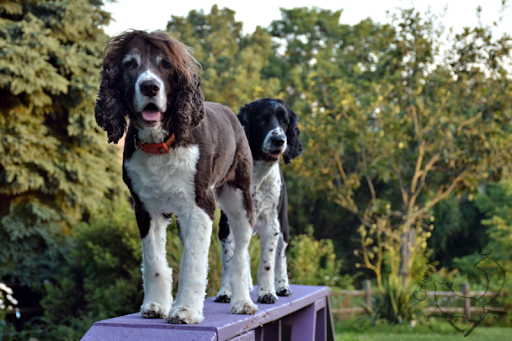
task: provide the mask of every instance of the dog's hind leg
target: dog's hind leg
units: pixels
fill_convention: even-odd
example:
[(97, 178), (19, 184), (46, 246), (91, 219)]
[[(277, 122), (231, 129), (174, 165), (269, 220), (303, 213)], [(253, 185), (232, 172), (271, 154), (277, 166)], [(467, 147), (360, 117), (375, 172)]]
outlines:
[(287, 267), (285, 251), (288, 243), (284, 240), (283, 233), (279, 233), (279, 238), (277, 248), (275, 263), (275, 291), (278, 296), (288, 296), (292, 294), (292, 292), (289, 286), (287, 271)]
[(221, 210), (221, 216), (219, 224), (219, 236), (221, 247), (221, 256), (223, 265), (222, 272), (222, 278), (221, 287), (217, 295), (214, 300), (216, 302), (225, 303), (229, 303), (231, 299), (231, 293), (230, 272), (234, 250), (234, 239), (233, 234), (230, 230), (228, 219), (225, 213)]
[[(249, 188), (244, 192), (233, 184), (226, 184), (221, 188), (219, 199), (221, 208), (226, 214), (229, 220), (235, 244), (231, 270), (231, 287), (232, 291), (230, 312), (234, 314), (255, 314), (259, 308), (251, 301), (248, 288), (249, 285), (247, 275), (249, 273), (247, 257), (247, 251), (250, 239), (252, 235), (252, 229), (250, 219), (252, 216), (252, 203)], [(245, 202), (249, 199), (249, 205)]]
[(166, 318), (173, 301), (172, 294), (172, 269), (169, 268), (166, 256), (166, 228), (169, 223), (169, 219), (161, 215), (157, 216), (152, 216), (140, 205), (138, 208), (136, 204), (135, 210), (137, 221), (142, 239), (142, 243), (143, 259), (142, 268), (144, 288), (144, 299), (141, 308), (141, 316), (147, 318)]
[[(221, 287), (217, 295), (214, 300), (215, 302), (224, 303), (230, 303), (231, 297), (231, 292), (230, 273), (234, 251), (234, 239), (233, 234), (230, 230), (228, 218), (225, 213), (221, 211), (221, 216), (219, 224), (219, 237), (221, 248), (221, 257), (223, 265), (222, 272), (222, 278)], [(247, 280), (249, 293), (252, 293), (253, 289), (253, 285), (250, 266), (250, 256), (247, 251), (247, 259), (248, 265)]]
[(275, 290), (278, 296), (288, 296), (292, 294), (292, 292), (289, 286), (287, 271), (287, 267), (285, 251), (289, 241), (289, 227), (287, 211), (288, 211), (288, 203), (286, 187), (282, 171), (280, 171), (281, 183), (280, 203), (279, 206), (278, 218), (280, 229), (275, 262), (276, 269), (275, 270)]
[(258, 273), (258, 302), (262, 303), (271, 304), (275, 303), (278, 299), (275, 291), (274, 282), (275, 263), (276, 255), (276, 250), (278, 242), (279, 227), (279, 223), (276, 219), (262, 213), (258, 218), (257, 224), (262, 224), (261, 228), (258, 228), (258, 232), (261, 240), (261, 254), (260, 265)]

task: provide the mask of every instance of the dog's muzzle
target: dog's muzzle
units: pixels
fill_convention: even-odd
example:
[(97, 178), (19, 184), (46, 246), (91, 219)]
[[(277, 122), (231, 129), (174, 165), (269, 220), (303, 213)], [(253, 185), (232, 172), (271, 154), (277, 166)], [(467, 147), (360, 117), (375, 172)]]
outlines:
[(279, 159), (279, 155), (285, 151), (286, 147), (287, 138), (284, 132), (281, 128), (276, 128), (268, 133), (263, 143), (262, 149), (263, 153), (267, 154), (269, 159), (272, 161), (275, 161)]
[(167, 98), (164, 83), (158, 76), (149, 70), (147, 70), (138, 77), (135, 87), (134, 108), (137, 112), (141, 113), (143, 111), (149, 110), (154, 112), (158, 111), (162, 113), (166, 111), (167, 105)]

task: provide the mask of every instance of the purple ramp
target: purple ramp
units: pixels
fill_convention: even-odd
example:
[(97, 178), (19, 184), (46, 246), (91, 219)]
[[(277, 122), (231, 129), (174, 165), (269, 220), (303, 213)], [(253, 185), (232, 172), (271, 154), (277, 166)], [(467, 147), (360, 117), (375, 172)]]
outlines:
[(131, 341), (153, 340), (164, 341), (182, 341), (186, 340), (191, 341), (217, 341), (217, 336), (215, 332), (211, 331), (194, 331), (176, 330), (172, 331), (160, 328), (152, 328), (124, 327), (98, 326), (94, 325), (84, 336), (81, 340), (98, 341), (116, 340)]
[[(213, 340), (209, 336), (214, 335), (218, 341), (230, 340), (238, 336), (243, 336), (240, 340), (250, 340), (254, 337), (251, 331), (273, 321), (280, 319), (310, 305), (315, 306), (315, 302), (322, 298), (328, 298), (328, 288), (299, 285), (290, 285), (293, 293), (290, 297), (280, 297), (276, 304), (258, 304), (259, 312), (255, 315), (235, 315), (229, 313), (230, 305), (225, 303), (215, 303), (212, 298), (206, 298), (203, 313), (205, 318), (201, 323), (192, 325), (172, 325), (161, 319), (144, 319), (137, 313), (127, 315), (97, 322), (91, 328), (81, 340), (85, 341), (100, 340), (104, 341), (139, 340)], [(253, 302), (257, 302), (257, 286), (251, 296)], [(180, 335), (191, 335), (186, 337)]]

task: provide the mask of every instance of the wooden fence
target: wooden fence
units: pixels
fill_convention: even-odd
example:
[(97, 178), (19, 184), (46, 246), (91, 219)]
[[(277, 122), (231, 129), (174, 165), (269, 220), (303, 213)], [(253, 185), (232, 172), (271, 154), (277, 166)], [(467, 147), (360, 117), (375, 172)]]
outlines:
[[(441, 291), (437, 292), (433, 291), (426, 291), (427, 298), (435, 296), (442, 297), (459, 297), (463, 299), (463, 303), (462, 307), (442, 307), (443, 312), (450, 313), (464, 312), (464, 316), (468, 316), (472, 312), (478, 311), (482, 312), (482, 308), (480, 307), (471, 306), (471, 301), (470, 297), (481, 297), (496, 296), (497, 292), (470, 291), (470, 287), (468, 283), (461, 284), (462, 291), (458, 291), (454, 292), (450, 291)], [(341, 296), (358, 297), (364, 297), (364, 302), (366, 306), (371, 306), (372, 289), (370, 280), (365, 280), (363, 283), (363, 290), (345, 290), (330, 292), (331, 297)], [(364, 313), (368, 310), (363, 307), (357, 307), (339, 308), (333, 307), (332, 312), (334, 314), (345, 314)], [(427, 307), (422, 310), (425, 312), (434, 312), (439, 311), (439, 308), (435, 307)], [(507, 311), (504, 307), (487, 307), (494, 311), (503, 312)]]

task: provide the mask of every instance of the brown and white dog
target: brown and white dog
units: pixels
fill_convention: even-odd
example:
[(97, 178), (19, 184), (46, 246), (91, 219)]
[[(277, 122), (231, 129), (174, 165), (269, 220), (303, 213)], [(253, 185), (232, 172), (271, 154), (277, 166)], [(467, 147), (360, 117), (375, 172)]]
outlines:
[[(143, 317), (161, 317), (172, 323), (200, 323), (204, 318), (202, 313), (207, 282), (208, 252), (217, 198), (223, 211), (229, 217), (234, 237), (234, 253), (231, 277), (232, 298), (230, 312), (236, 314), (255, 314), (258, 308), (250, 299), (246, 275), (249, 271), (247, 261), (247, 248), (252, 233), (253, 213), (251, 194), (252, 160), (251, 153), (244, 131), (235, 114), (228, 108), (217, 103), (205, 102), (200, 88), (201, 78), (196, 75), (195, 61), (191, 56), (187, 47), (163, 32), (128, 31), (110, 39), (105, 49), (101, 84), (95, 110), (97, 124), (108, 132), (109, 142), (117, 143), (126, 130), (125, 115), (130, 118), (123, 156), (123, 178), (133, 197), (137, 222), (142, 240), (143, 260), (144, 300), (140, 310)], [(179, 288), (174, 304), (172, 296), (172, 272), (166, 260), (166, 229), (172, 213), (176, 214), (179, 231), (184, 247), (180, 270)]]

